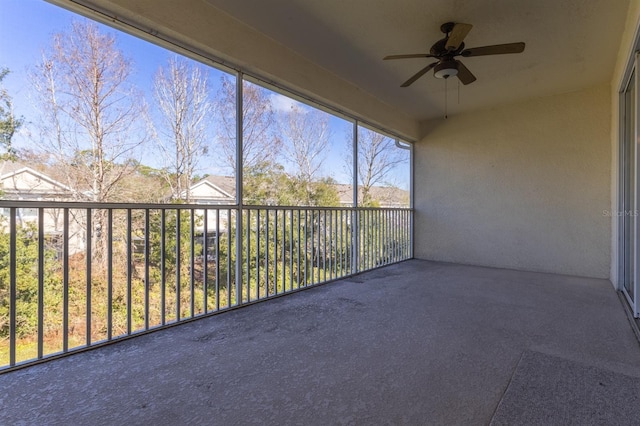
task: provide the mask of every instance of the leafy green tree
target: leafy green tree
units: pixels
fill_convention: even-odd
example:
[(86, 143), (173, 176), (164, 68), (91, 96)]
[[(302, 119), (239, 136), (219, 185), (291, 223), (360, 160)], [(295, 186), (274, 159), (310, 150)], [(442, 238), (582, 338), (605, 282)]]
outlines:
[[(38, 319), (37, 315), (38, 309), (38, 243), (34, 236), (38, 233), (33, 225), (28, 224), (15, 230), (16, 243), (15, 250), (16, 276), (16, 329), (18, 338), (37, 334)], [(10, 289), (10, 263), (12, 256), (10, 250), (10, 234), (6, 229), (6, 219), (0, 223), (0, 339), (8, 337), (9, 333)], [(43, 285), (45, 292), (51, 293), (61, 292), (61, 276), (54, 270), (47, 270), (43, 278)], [(45, 263), (51, 260), (55, 255), (54, 251), (45, 249), (44, 257)]]
[[(12, 145), (12, 139), (16, 131), (20, 128), (23, 123), (23, 118), (14, 115), (12, 98), (4, 87), (0, 86), (0, 148), (5, 152), (0, 152), (0, 160), (11, 159), (15, 154)], [(5, 68), (0, 68), (0, 84), (9, 73), (9, 69)]]

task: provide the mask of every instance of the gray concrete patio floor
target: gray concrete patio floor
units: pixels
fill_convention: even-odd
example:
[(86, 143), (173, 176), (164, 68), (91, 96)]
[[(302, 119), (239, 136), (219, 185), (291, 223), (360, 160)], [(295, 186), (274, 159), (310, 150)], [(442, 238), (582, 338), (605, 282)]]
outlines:
[(0, 424), (322, 424), (488, 424), (524, 351), (534, 351), (628, 375), (640, 377), (640, 347), (614, 288), (605, 280), (496, 269), (412, 260), (298, 293), (51, 362), (0, 375)]

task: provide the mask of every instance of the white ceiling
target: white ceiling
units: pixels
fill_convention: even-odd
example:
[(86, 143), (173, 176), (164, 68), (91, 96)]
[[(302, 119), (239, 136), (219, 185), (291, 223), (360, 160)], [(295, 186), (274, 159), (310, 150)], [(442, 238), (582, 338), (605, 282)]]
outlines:
[(399, 85), (433, 60), (429, 58), (382, 61), (385, 55), (408, 53), (428, 53), (431, 45), (443, 36), (439, 29), (442, 23), (449, 21), (471, 23), (474, 27), (464, 41), (467, 47), (524, 41), (526, 50), (520, 54), (466, 58), (462, 60), (479, 80), (467, 86), (460, 85), (459, 100), (457, 79), (449, 80), (448, 103), (450, 114), (526, 99), (567, 92), (590, 86), (609, 83), (617, 54), (629, 0), (340, 0), (205, 0), (212, 5), (289, 48), (313, 62), (370, 93), (386, 103), (420, 120), (442, 116), (445, 102), (444, 80), (436, 79), (431, 72), (406, 89)]

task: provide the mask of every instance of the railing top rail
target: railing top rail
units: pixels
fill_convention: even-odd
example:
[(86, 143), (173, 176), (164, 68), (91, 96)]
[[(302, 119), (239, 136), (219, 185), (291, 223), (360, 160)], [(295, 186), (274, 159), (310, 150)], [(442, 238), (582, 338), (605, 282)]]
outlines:
[(159, 203), (118, 203), (110, 202), (106, 203), (94, 202), (68, 201), (44, 201), (22, 200), (0, 200), (0, 208), (8, 208), (12, 207), (25, 208), (60, 208), (83, 209), (151, 209), (211, 209), (236, 209), (239, 207), (234, 204), (181, 204)]
[[(198, 210), (236, 210), (240, 207), (236, 204), (181, 204), (159, 203), (107, 203), (72, 201), (46, 201), (24, 200), (0, 200), (0, 208), (59, 208), (82, 209), (141, 209), (174, 210), (178, 209), (185, 210), (193, 209)], [(371, 210), (378, 211), (382, 210), (397, 211), (413, 211), (408, 207), (358, 207), (326, 206), (292, 206), (270, 205), (257, 205), (245, 204), (242, 209), (247, 210), (319, 210), (358, 211)]]
[(357, 210), (359, 211), (364, 210), (373, 210), (378, 211), (382, 210), (399, 211), (412, 211), (409, 207), (355, 207), (317, 206), (291, 206), (269, 205), (247, 205), (243, 205), (243, 210), (299, 210), (303, 211), (324, 210), (352, 211)]

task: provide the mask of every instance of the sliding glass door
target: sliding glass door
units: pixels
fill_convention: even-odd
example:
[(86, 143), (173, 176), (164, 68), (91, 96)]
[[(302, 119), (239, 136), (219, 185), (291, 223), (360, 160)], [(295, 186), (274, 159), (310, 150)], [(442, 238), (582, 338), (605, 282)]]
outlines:
[(623, 292), (633, 311), (634, 316), (638, 317), (638, 282), (637, 277), (638, 229), (638, 116), (637, 73), (635, 63), (620, 97), (621, 131), (619, 158), (619, 196), (619, 204), (617, 213), (619, 234), (619, 274), (620, 288)]

